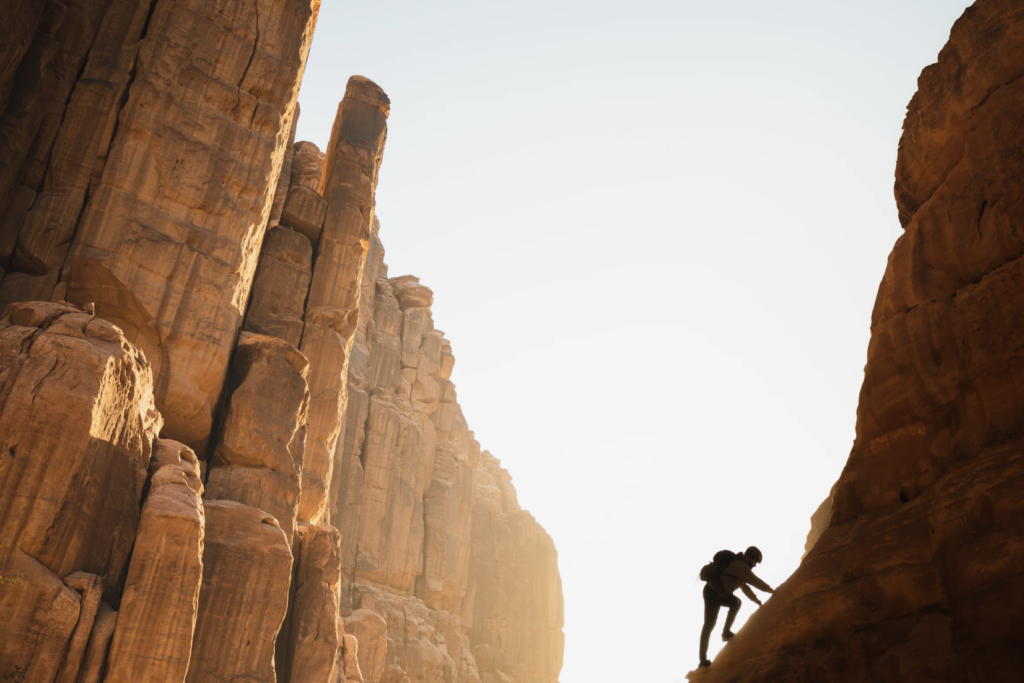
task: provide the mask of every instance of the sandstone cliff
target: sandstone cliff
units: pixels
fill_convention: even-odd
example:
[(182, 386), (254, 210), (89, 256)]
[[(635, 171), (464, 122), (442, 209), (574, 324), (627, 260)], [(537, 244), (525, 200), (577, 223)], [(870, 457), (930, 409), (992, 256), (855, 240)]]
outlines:
[(1017, 681), (1024, 669), (1024, 633), (1018, 619), (1024, 604), (1024, 414), (1024, 249), (1022, 188), (1024, 184), (1024, 6), (1013, 0), (978, 0), (956, 23), (937, 63), (924, 69), (905, 120), (896, 169), (896, 203), (905, 231), (893, 249), (875, 304), (854, 448), (834, 491), (829, 523), (796, 572), (747, 623), (707, 670), (689, 676), (707, 683), (749, 681)]
[(475, 441), (454, 398), (451, 345), (432, 327), (430, 290), (411, 277), (388, 279), (375, 214), (375, 191), (386, 138), (390, 99), (375, 83), (358, 75), (348, 82), (325, 155), (309, 142), (295, 142), (296, 98), (317, 15), (319, 0), (238, 3), (234, 0), (4, 0), (0, 10), (0, 302), (7, 306), (0, 321), (0, 616), (0, 676), (6, 681), (172, 683), (233, 680), (297, 683), (557, 682), (562, 652), (561, 591), (553, 542), (528, 513), (519, 509), (508, 474)]

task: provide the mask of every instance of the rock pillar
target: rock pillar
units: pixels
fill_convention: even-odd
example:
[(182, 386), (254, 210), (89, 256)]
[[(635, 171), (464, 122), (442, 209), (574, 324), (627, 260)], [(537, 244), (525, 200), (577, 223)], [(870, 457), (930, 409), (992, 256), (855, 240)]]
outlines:
[(361, 277), (374, 217), (374, 195), (385, 141), (390, 103), (383, 91), (370, 80), (356, 76), (350, 79), (334, 123), (321, 186), (321, 195), (327, 203), (327, 211), (317, 249), (300, 348), (310, 361), (309, 385), (311, 398), (299, 515), (300, 520), (316, 523), (326, 514), (335, 451), (346, 403), (345, 380), (349, 351), (358, 318), (358, 306)]

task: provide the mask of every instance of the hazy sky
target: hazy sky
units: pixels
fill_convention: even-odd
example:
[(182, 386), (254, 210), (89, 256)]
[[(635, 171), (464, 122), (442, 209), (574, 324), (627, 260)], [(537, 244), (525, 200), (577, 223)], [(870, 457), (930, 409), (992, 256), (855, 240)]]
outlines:
[[(414, 274), (435, 291), (434, 321), (453, 343), (459, 400), (477, 439), (511, 471), (522, 502), (555, 538), (564, 586), (566, 649), (562, 683), (638, 680), (679, 682), (696, 665), (702, 606), (697, 572), (716, 550), (760, 545), (766, 560), (756, 573), (775, 586), (798, 565), (811, 514), (829, 491), (850, 453), (874, 296), (899, 227), (891, 188), (903, 115), (922, 67), (934, 62), (966, 0), (818, 0), (414, 2), (324, 1), (302, 89), (298, 137), (325, 147), (348, 76), (361, 73), (384, 87), (393, 104), (376, 205), (391, 275)], [(754, 606), (745, 601), (739, 624)]]

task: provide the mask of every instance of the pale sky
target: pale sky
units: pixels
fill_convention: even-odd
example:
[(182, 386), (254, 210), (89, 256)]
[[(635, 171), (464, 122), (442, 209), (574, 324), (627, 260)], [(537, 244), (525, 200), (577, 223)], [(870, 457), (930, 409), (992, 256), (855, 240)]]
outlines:
[[(874, 296), (899, 227), (891, 188), (902, 119), (922, 68), (934, 62), (966, 0), (721, 0), (714, 2), (527, 0), (500, 2), (327, 1), (322, 7), (302, 90), (298, 137), (326, 147), (338, 101), (351, 74), (367, 75), (385, 89), (393, 103), (376, 207), (391, 275), (414, 274), (435, 291), (434, 320), (453, 343), (458, 399), (477, 438), (512, 474), (520, 499), (555, 539), (564, 589), (566, 649), (561, 683), (643, 680), (677, 682), (696, 666), (703, 607), (697, 573), (717, 550), (757, 544), (766, 557), (756, 573), (775, 586), (797, 567), (812, 514), (840, 473), (851, 448)], [(712, 639), (711, 656), (720, 648), (724, 610)], [(755, 606), (745, 601), (737, 626)]]

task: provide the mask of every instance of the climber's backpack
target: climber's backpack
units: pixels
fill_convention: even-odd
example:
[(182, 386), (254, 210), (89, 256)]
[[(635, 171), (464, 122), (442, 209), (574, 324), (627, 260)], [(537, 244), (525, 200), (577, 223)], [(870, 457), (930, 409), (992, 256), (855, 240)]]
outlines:
[(718, 582), (724, 571), (729, 565), (740, 557), (740, 554), (727, 550), (722, 550), (715, 554), (711, 563), (704, 565), (700, 572), (699, 578), (703, 581), (708, 582)]

